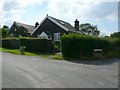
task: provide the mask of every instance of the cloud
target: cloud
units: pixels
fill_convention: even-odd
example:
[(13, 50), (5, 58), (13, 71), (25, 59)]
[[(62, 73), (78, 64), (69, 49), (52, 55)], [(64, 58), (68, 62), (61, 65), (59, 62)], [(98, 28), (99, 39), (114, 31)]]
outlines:
[(25, 11), (25, 9), (20, 7), (19, 3), (14, 0), (15, 1), (10, 0), (12, 1), (7, 0), (9, 1), (2, 1), (2, 16), (1, 14), (2, 18), (2, 25), (5, 24), (6, 24), (10, 25), (13, 21), (17, 20), (21, 20), (19, 21), (23, 20), (21, 18)]
[(49, 14), (58, 18), (62, 18), (63, 20), (66, 19), (70, 22), (72, 23), (71, 20), (73, 21), (74, 20), (77, 18), (84, 21), (85, 20), (87, 19), (88, 15), (86, 14), (91, 8), (92, 10), (92, 5), (96, 3), (86, 2), (88, 3), (78, 1), (78, 0), (73, 1), (73, 0), (68, 1), (70, 2), (66, 1), (52, 0), (48, 3), (47, 10), (48, 8), (48, 14)]
[[(27, 0), (22, 1), (20, 0), (16, 0), (19, 4), (21, 7), (28, 7), (26, 6), (37, 4), (42, 5), (42, 4), (44, 0)], [(48, 0), (45, 0), (46, 1)]]
[(5, 2), (4, 4), (3, 2), (2, 10), (5, 12), (11, 11), (12, 10), (19, 9), (19, 4), (16, 2)]
[(106, 17), (107, 20), (112, 21), (117, 21), (118, 19), (118, 13), (116, 12), (114, 12), (110, 14)]
[(6, 25), (10, 25), (14, 22), (13, 21), (25, 22), (27, 22), (23, 20), (23, 17), (24, 15), (27, 11), (26, 7), (30, 7), (28, 6), (36, 4), (38, 5), (42, 5), (43, 0), (23, 0), (25, 1), (19, 0), (2, 0), (1, 2), (0, 0), (1, 4), (0, 2), (1, 9), (0, 7), (1, 11), (0, 13), (2, 13), (0, 19), (1, 17), (2, 23), (1, 21), (0, 25), (8, 24)]
[(51, 0), (48, 4), (47, 9), (49, 10), (46, 12), (52, 16), (56, 16), (54, 17), (60, 18), (64, 20), (64, 19), (73, 24), (73, 20), (77, 19), (76, 18), (80, 20), (82, 22), (88, 21), (89, 19), (93, 19), (97, 21), (101, 21), (106, 19), (107, 20), (113, 21), (117, 20), (117, 14), (114, 12), (117, 12), (117, 2), (114, 1), (114, 2), (103, 2), (103, 0), (98, 0), (96, 3), (95, 0), (69, 0), (69, 3), (68, 1), (60, 0)]

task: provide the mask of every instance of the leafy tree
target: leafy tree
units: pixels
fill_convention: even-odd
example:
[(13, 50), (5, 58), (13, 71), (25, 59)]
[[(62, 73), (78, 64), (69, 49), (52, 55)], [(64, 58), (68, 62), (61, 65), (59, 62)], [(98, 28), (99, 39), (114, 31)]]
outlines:
[(100, 29), (99, 31), (97, 25), (92, 25), (89, 23), (84, 23), (86, 24), (81, 24), (79, 27), (80, 31), (82, 34), (86, 34), (95, 36), (99, 36), (100, 32)]
[(110, 37), (115, 38), (120, 38), (120, 32), (115, 32), (111, 34)]
[(28, 32), (26, 28), (22, 26), (21, 26), (17, 28), (16, 33), (17, 31), (17, 36), (21, 36), (26, 37), (28, 34)]
[(5, 25), (3, 25), (3, 28), (9, 29), (9, 27)]
[(9, 31), (9, 27), (5, 25), (1, 28), (0, 29), (0, 37), (5, 38), (6, 38), (7, 35)]

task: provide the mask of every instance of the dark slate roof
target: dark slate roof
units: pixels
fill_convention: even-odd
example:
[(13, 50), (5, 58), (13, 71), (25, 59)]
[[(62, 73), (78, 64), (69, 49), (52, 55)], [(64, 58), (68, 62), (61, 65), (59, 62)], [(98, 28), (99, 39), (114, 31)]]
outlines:
[(73, 31), (71, 30), (76, 31), (74, 27), (69, 23), (59, 19), (49, 16), (51, 18), (58, 22), (60, 24), (67, 28), (69, 31)]
[(16, 24), (14, 25), (21, 26), (25, 27), (28, 31), (30, 33), (32, 33), (35, 28), (35, 26), (30, 25), (22, 23), (17, 22), (13, 22)]
[(64, 29), (64, 30), (68, 32), (68, 31), (78, 33), (80, 32), (76, 31), (74, 27), (70, 24), (69, 23), (59, 19), (52, 17), (47, 15), (41, 22), (38, 26), (39, 27), (35, 28), (35, 30), (30, 34), (32, 34), (40, 27), (43, 22), (47, 19), (51, 20), (52, 22)]

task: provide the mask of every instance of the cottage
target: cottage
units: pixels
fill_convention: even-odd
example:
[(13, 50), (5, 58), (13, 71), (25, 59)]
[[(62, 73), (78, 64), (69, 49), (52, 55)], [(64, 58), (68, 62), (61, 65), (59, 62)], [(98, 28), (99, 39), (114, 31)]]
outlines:
[(42, 20), (40, 24), (36, 24), (38, 25), (35, 29), (31, 34), (33, 37), (44, 38), (46, 38), (54, 41), (55, 42), (59, 42), (60, 41), (60, 37), (65, 34), (74, 33), (79, 33), (78, 29), (79, 31), (79, 22), (76, 18), (75, 25), (75, 27), (74, 27), (70, 24), (69, 23), (59, 19), (57, 19), (53, 17), (46, 15), (46, 17)]
[(55, 42), (59, 42), (62, 35), (72, 33), (80, 33), (79, 30), (79, 22), (76, 18), (75, 22), (75, 26), (74, 27), (70, 24), (69, 23), (59, 19), (46, 15), (46, 17), (42, 20), (40, 24), (37, 22), (36, 22), (34, 26), (21, 23), (17, 22), (14, 22), (10, 28), (10, 33), (14, 35), (16, 38), (17, 34), (16, 36), (18, 28), (18, 27), (22, 26), (22, 27), (26, 28), (28, 32), (28, 36), (30, 36), (40, 38), (45, 38), (51, 40), (53, 40)]
[(17, 33), (18, 35), (17, 31), (18, 33), (18, 28), (21, 26), (27, 29), (28, 33), (28, 36), (30, 36), (32, 32), (35, 28), (35, 26), (25, 24), (17, 22), (14, 21), (11, 27), (10, 28), (9, 34), (11, 34), (16, 37), (18, 37)]

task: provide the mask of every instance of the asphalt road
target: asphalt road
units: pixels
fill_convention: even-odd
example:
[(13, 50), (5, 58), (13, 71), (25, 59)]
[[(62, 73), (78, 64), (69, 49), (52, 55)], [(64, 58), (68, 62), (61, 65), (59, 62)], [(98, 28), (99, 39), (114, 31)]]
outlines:
[(5, 88), (117, 88), (118, 86), (118, 63), (117, 59), (104, 61), (106, 60), (100, 61), (96, 61), (98, 62), (92, 61), (88, 61), (74, 62), (55, 60), (51, 60), (47, 59), (37, 56), (27, 56), (15, 55), (7, 53), (2, 53), (2, 87)]

